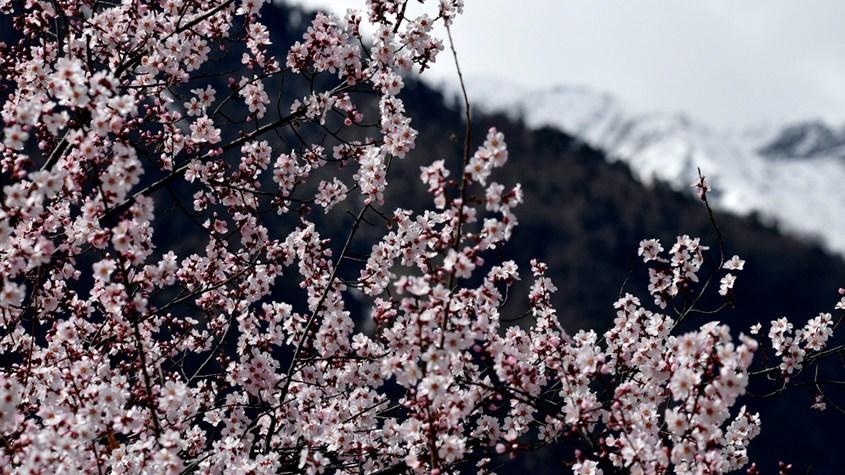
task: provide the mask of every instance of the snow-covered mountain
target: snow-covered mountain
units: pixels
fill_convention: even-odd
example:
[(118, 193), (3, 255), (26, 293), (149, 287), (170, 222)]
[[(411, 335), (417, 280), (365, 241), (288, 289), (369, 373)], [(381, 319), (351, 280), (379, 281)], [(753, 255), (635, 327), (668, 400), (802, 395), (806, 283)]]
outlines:
[[(521, 117), (531, 126), (551, 126), (559, 128), (604, 151), (613, 159), (627, 162), (640, 179), (647, 183), (657, 179), (667, 182), (679, 190), (690, 191), (699, 167), (714, 188), (713, 201), (718, 208), (741, 214), (754, 212), (789, 232), (818, 239), (832, 250), (845, 254), (845, 129), (835, 129), (821, 122), (807, 122), (778, 127), (761, 127), (745, 130), (717, 130), (680, 114), (644, 113), (627, 107), (611, 96), (585, 88), (565, 86), (539, 90), (522, 88), (508, 83), (486, 79), (470, 79), (467, 86), (474, 107)], [(448, 93), (454, 93), (456, 88), (447, 86)]]

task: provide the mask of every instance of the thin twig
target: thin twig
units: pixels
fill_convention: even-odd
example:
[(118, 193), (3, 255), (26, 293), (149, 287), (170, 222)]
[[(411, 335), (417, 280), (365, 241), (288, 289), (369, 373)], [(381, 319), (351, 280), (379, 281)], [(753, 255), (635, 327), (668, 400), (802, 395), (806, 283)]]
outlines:
[[(355, 235), (360, 226), (364, 215), (371, 205), (367, 204), (361, 210), (356, 217), (350, 232), (335, 265), (332, 270), (330, 277), (319, 299), (304, 328), (295, 350), (285, 378), (279, 399), (280, 404), (284, 404), (292, 379), (300, 353), (307, 342), (310, 330), (321, 311), (327, 297), (332, 288), (340, 267)], [(271, 439), (273, 435), (275, 423), (275, 417), (271, 422), (271, 430), (268, 430), (265, 440), (265, 452), (269, 451)]]

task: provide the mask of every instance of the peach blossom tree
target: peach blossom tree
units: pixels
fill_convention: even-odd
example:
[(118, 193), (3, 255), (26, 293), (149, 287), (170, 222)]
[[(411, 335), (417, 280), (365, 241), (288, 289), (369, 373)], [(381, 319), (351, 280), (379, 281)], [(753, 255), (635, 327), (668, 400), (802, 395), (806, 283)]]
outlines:
[[(826, 347), (836, 325), (826, 312), (797, 327), (784, 318), (770, 323), (766, 341), (759, 325), (736, 334), (716, 320), (684, 333), (676, 329), (708, 291), (729, 300), (744, 260), (711, 251), (697, 239), (682, 235), (666, 250), (659, 240), (644, 240), (638, 249), (651, 278), (646, 299), (621, 294), (612, 327), (604, 331), (565, 332), (550, 301), (556, 289), (543, 263), (498, 262), (491, 251), (511, 239), (524, 190), (494, 181), (509, 159), (505, 136), (492, 128), (473, 149), (468, 102), (464, 155), (429, 161), (418, 173), (432, 200), (423, 212), (397, 208), (384, 200), (392, 169), (414, 150), (417, 135), (400, 96), (408, 75), (422, 72), (446, 50), (463, 1), (370, 0), (343, 18), (318, 12), (303, 37), (285, 52), (274, 52), (271, 23), (262, 21), (263, 0), (0, 0), (0, 11), (15, 33), (0, 48), (2, 117), (0, 235), (0, 467), (3, 473), (457, 473), (492, 473), (499, 461), (549, 444), (561, 444), (564, 467), (575, 473), (722, 473), (749, 466), (748, 446), (762, 428), (754, 409), (738, 403), (753, 375), (785, 380), (842, 349)], [(156, 238), (170, 218), (162, 209), (168, 193), (203, 232), (203, 243)], [(344, 239), (332, 241), (320, 224), (332, 209), (346, 209), (354, 218)], [(522, 315), (501, 315), (513, 285), (530, 286)], [(350, 251), (363, 225), (381, 230), (363, 258)], [(279, 98), (270, 85), (295, 78), (308, 85), (297, 98)], [(769, 347), (777, 363), (752, 369), (761, 344)], [(696, 185), (706, 206), (708, 187), (703, 177)], [(372, 329), (355, 327), (362, 318), (372, 320)], [(282, 129), (296, 141), (277, 141)]]

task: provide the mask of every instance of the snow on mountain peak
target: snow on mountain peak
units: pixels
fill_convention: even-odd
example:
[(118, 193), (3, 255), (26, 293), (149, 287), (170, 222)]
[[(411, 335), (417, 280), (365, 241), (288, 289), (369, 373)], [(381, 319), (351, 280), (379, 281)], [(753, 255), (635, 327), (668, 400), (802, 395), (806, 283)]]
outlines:
[(810, 158), (832, 156), (845, 156), (845, 130), (837, 130), (821, 121), (815, 120), (788, 125), (782, 128), (772, 140), (758, 150), (763, 155), (778, 158)]
[[(757, 213), (786, 231), (807, 237), (817, 238), (830, 249), (845, 254), (845, 215), (841, 212), (845, 199), (845, 130), (833, 128), (819, 121), (810, 121), (778, 127), (764, 127), (743, 131), (717, 130), (680, 114), (644, 113), (635, 111), (609, 94), (577, 86), (563, 86), (541, 89), (531, 89), (497, 80), (473, 78), (466, 83), (473, 106), (483, 110), (501, 112), (521, 118), (531, 127), (550, 126), (558, 128), (605, 152), (611, 159), (625, 161), (642, 181), (649, 183), (656, 179), (666, 182), (680, 191), (690, 192), (699, 167), (714, 187), (714, 204), (719, 208), (740, 214)], [(444, 88), (449, 95), (457, 92), (456, 86), (447, 84)]]

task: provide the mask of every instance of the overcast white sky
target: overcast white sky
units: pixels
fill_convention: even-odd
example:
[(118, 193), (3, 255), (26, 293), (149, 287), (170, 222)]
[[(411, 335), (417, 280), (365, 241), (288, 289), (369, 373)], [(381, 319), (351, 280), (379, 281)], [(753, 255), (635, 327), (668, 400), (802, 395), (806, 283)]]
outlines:
[[(639, 111), (679, 111), (718, 127), (753, 125), (820, 117), (839, 124), (845, 122), (845, 0), (466, 0), (465, 14), (456, 21), (453, 31), (463, 70), (470, 76), (490, 76), (539, 87), (561, 84), (584, 85), (613, 94)], [(328, 7), (340, 11), (365, 4), (363, 0), (296, 0), (310, 6)], [(430, 75), (439, 79), (454, 75), (452, 59), (444, 54)]]

